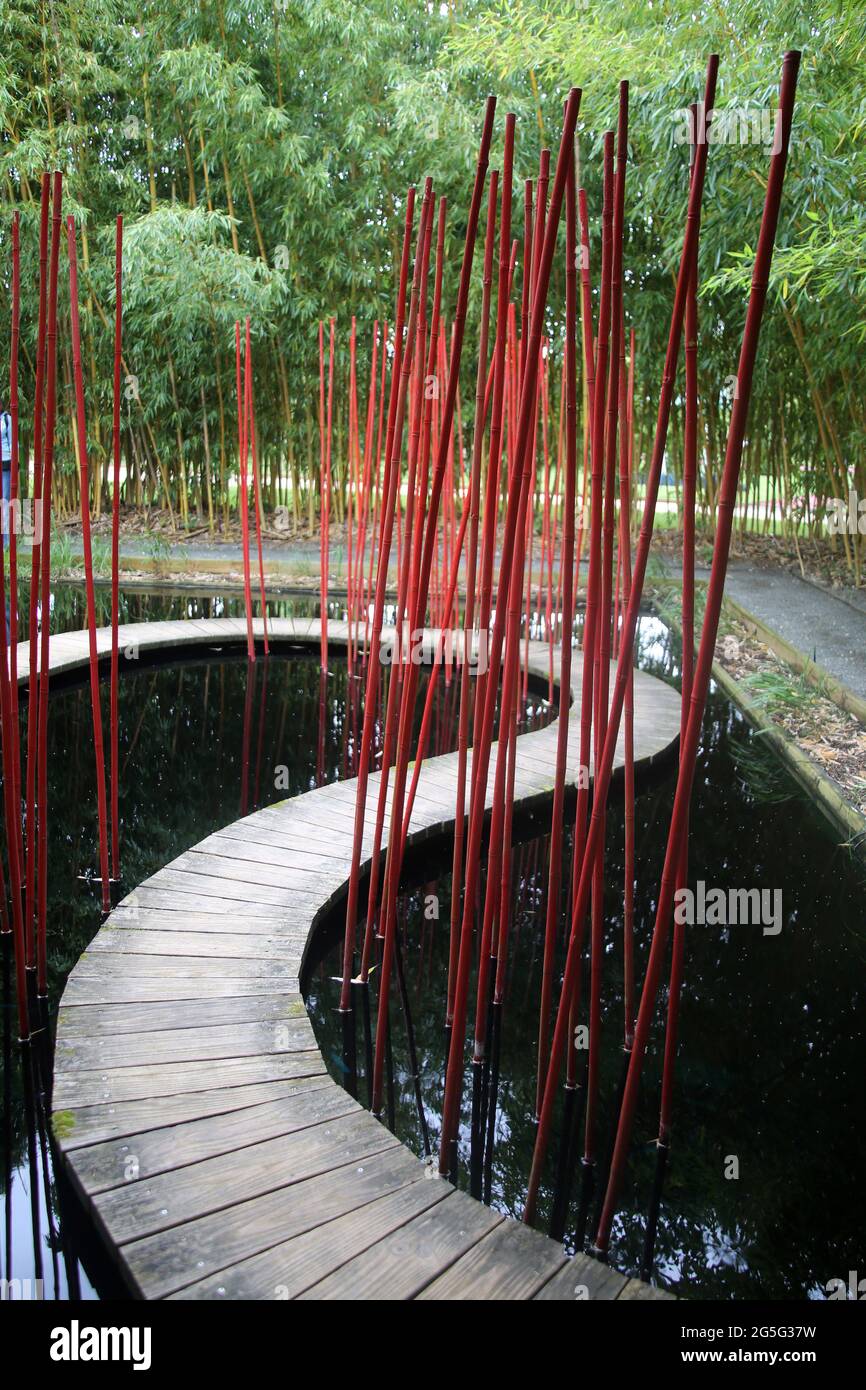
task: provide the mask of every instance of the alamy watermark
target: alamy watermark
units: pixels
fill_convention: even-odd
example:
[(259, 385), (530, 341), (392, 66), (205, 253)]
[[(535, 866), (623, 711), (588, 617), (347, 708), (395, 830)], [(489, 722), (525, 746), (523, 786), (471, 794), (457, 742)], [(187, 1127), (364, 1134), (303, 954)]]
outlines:
[(489, 667), (489, 635), (486, 629), (469, 635), (462, 630), (454, 631), (448, 628), (442, 630), (423, 628), (413, 630), (408, 620), (404, 620), (398, 633), (384, 639), (380, 650), (380, 660), (382, 665), (422, 665), (441, 662), (447, 665), (468, 666), (471, 675), (484, 675)]
[(5, 537), (12, 535), (31, 537), (34, 544), (41, 543), (43, 532), (43, 503), (41, 499), (17, 498), (11, 500), (4, 498), (0, 502), (0, 532)]
[(828, 498), (826, 518), (828, 533), (833, 534), (866, 535), (866, 499), (860, 499), (855, 489), (850, 489), (847, 498)]
[(698, 880), (695, 889), (684, 887), (677, 889), (674, 896), (674, 921), (679, 925), (733, 926), (740, 925), (762, 926), (764, 936), (776, 936), (781, 932), (783, 923), (782, 889), (708, 887), (703, 880)]
[(671, 116), (675, 122), (674, 143), (678, 145), (737, 145), (758, 144), (769, 148), (772, 155), (781, 151), (781, 125), (778, 112), (766, 107), (748, 106), (736, 106), (704, 112), (703, 103), (698, 103), (694, 112), (689, 108), (676, 109)]

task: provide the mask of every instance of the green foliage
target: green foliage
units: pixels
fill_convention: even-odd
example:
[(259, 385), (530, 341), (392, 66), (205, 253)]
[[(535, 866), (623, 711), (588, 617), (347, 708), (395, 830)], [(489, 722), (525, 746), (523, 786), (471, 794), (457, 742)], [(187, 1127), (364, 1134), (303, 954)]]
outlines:
[[(624, 312), (637, 337), (636, 412), (639, 475), (651, 436), (686, 201), (689, 149), (680, 139), (683, 111), (701, 95), (707, 52), (720, 52), (719, 111), (773, 113), (783, 49), (799, 45), (804, 53), (783, 211), (756, 380), (743, 476), (783, 476), (790, 518), (821, 512), (823, 500), (854, 484), (866, 496), (862, 344), (866, 219), (863, 215), (866, 11), (841, 0), (718, 0), (706, 7), (675, 0), (463, 0), (443, 7), (406, 0), (361, 0), (350, 7), (327, 0), (223, 0), (192, 6), (172, 0), (75, 0), (46, 9), (34, 0), (10, 0), (0, 15), (0, 197), (21, 210), (23, 268), (22, 411), (25, 433), (34, 389), (39, 178), (46, 166), (65, 170), (64, 208), (80, 219), (82, 319), (93, 492), (105, 488), (110, 440), (114, 217), (125, 218), (124, 450), (128, 501), (171, 503), (182, 519), (208, 506), (227, 509), (237, 501), (234, 322), (252, 317), (258, 441), (264, 465), (266, 506), (285, 499), (293, 474), (315, 476), (318, 381), (317, 321), (337, 317), (336, 489), (345, 488), (346, 383), (349, 322), (358, 316), (360, 382), (364, 384), (373, 319), (391, 319), (406, 188), (430, 173), (449, 204), (445, 311), (450, 315), (465, 227), (463, 222), (485, 96), (494, 90), (500, 105), (492, 164), (498, 161), (504, 111), (519, 115), (515, 181), (535, 175), (541, 141), (555, 148), (564, 95), (573, 81), (583, 86), (579, 156), (593, 224), (591, 263), (597, 283), (601, 134), (615, 119), (618, 79), (632, 83)], [(746, 143), (717, 143), (710, 152), (701, 244), (700, 371), (703, 511), (712, 515), (768, 161), (766, 129), (757, 126)], [(64, 359), (56, 469), (59, 488), (76, 488), (67, 363)], [(464, 419), (470, 423), (478, 275), (471, 299)], [(550, 335), (560, 341), (564, 269), (557, 258), (551, 295)], [(61, 342), (68, 339), (65, 249), (61, 258)], [(8, 278), (8, 215), (0, 223), (0, 261)], [(668, 463), (676, 475), (681, 451), (675, 414)]]

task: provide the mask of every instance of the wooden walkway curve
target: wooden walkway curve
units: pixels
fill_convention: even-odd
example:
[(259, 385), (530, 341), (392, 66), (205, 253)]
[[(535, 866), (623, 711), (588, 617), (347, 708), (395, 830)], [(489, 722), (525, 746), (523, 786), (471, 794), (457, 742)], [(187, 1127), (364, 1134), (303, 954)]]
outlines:
[[(561, 1246), (443, 1183), (328, 1076), (298, 985), (317, 924), (345, 894), (350, 862), (355, 789), (352, 781), (331, 784), (253, 814), (209, 836), (142, 883), (112, 912), (70, 974), (58, 1014), (52, 1124), (65, 1164), (132, 1293), (142, 1298), (268, 1299), (554, 1299), (667, 1297), (584, 1256), (567, 1261)], [(121, 643), (131, 655), (244, 643), (245, 623), (225, 618), (138, 624), (121, 629)], [(635, 673), (635, 741), (639, 766), (670, 751), (679, 734), (680, 702), (675, 690), (643, 673)], [(425, 762), (410, 826), (411, 842), (444, 834), (453, 818), (456, 753)], [(518, 739), (516, 796), (524, 806), (548, 802), (553, 788), (556, 722)], [(51, 671), (68, 672), (88, 663), (85, 632), (51, 637)], [(268, 628), (276, 642), (319, 645), (318, 620), (273, 619)], [(531, 669), (547, 680), (548, 648), (531, 644)], [(371, 778), (365, 858), (370, 852), (378, 776)], [(579, 696), (572, 707), (571, 778), (575, 777)], [(329, 622), (329, 643), (346, 644), (347, 625)], [(579, 692), (581, 662), (576, 656), (572, 686)], [(108, 651), (110, 634), (99, 631), (99, 650)]]

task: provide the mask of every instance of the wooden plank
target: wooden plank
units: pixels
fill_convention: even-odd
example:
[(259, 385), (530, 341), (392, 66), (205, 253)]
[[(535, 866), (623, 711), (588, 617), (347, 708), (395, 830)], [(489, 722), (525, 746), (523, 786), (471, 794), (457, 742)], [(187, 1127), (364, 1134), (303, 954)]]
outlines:
[(232, 1152), (358, 1111), (360, 1106), (344, 1090), (332, 1087), (309, 1090), (254, 1106), (124, 1136), (122, 1140), (109, 1141), (78, 1149), (74, 1154), (73, 1164), (79, 1184), (91, 1195), (114, 1188), (124, 1188), (131, 1179), (144, 1180), (186, 1165)]
[(195, 998), (185, 1001), (183, 1007), (172, 1001), (159, 1002), (106, 1004), (97, 1006), (65, 1003), (58, 1014), (58, 1025), (64, 1040), (77, 1036), (91, 1037), (106, 1034), (140, 1033), (171, 1028), (178, 1030), (212, 1025), (272, 1021), (279, 1018), (306, 1019), (307, 1015), (303, 999), (297, 992), (288, 992), (210, 999)]
[(416, 1297), (426, 1285), (440, 1275), (505, 1218), (461, 1192), (452, 1190), (432, 1210), (414, 1219), (304, 1292), (301, 1299), (334, 1300), (404, 1300)]
[(379, 1153), (288, 1187), (282, 1187), (123, 1246), (122, 1257), (138, 1289), (148, 1298), (163, 1297), (291, 1239), (355, 1210), (362, 1211), (367, 1203), (406, 1186), (421, 1183), (424, 1170), (402, 1145), (393, 1143)]
[(172, 1062), (190, 1062), (318, 1051), (310, 1018), (282, 1018), (263, 1022), (239, 1023), (198, 1027), (158, 1029), (142, 1033), (105, 1034), (96, 1036), (59, 1034), (55, 1051), (55, 1067), (67, 1072), (83, 1073), (89, 1070), (140, 1065), (145, 1049), (149, 1064), (159, 1066)]
[(189, 1092), (173, 1096), (147, 1097), (143, 1099), (109, 1105), (84, 1106), (66, 1111), (54, 1110), (56, 1136), (64, 1151), (186, 1121), (245, 1108), (313, 1089), (333, 1089), (333, 1082), (326, 1073), (290, 1081), (276, 1081)]
[(444, 1199), (447, 1193), (443, 1185), (424, 1181), (414, 1181), (390, 1194), (317, 1227), (313, 1230), (211, 1276), (173, 1296), (182, 1299), (218, 1298), (229, 1299), (293, 1299), (340, 1268), (348, 1262)]
[[(297, 972), (282, 973), (276, 980), (267, 974), (236, 976), (235, 969), (240, 962), (234, 960), (229, 967), (231, 974), (220, 975), (202, 974), (191, 976), (188, 969), (168, 973), (162, 970), (145, 975), (110, 971), (101, 972), (83, 968), (70, 977), (63, 995), (64, 1007), (100, 1004), (189, 1002), (261, 996), (282, 988), (296, 994), (299, 987)], [(146, 957), (123, 957), (125, 961), (162, 959)]]
[(258, 1057), (223, 1059), (217, 1063), (199, 1061), (158, 1065), (149, 1064), (85, 1072), (67, 1072), (62, 1067), (55, 1070), (53, 1100), (54, 1110), (67, 1110), (85, 1105), (112, 1104), (117, 1102), (177, 1095), (190, 1091), (242, 1085), (257, 1082), (294, 1079), (325, 1074), (326, 1068), (320, 1054), (316, 1050), (295, 1054), (277, 1053)]
[(567, 1261), (561, 1245), (516, 1222), (508, 1221), (495, 1228), (419, 1294), (419, 1299), (466, 1300), (504, 1300), (531, 1299)]
[(633, 1278), (628, 1279), (618, 1295), (618, 1301), (675, 1301), (675, 1296), (665, 1290)]
[(113, 928), (109, 923), (99, 931), (87, 949), (91, 956), (104, 951), (119, 954), (229, 958), (276, 960), (297, 959), (299, 953), (297, 944), (290, 939), (259, 934), (247, 936), (234, 933), (191, 932), (180, 930), (173, 932), (150, 931), (134, 928)]
[(566, 1263), (562, 1269), (535, 1295), (536, 1299), (546, 1301), (581, 1301), (598, 1300), (607, 1301), (616, 1299), (625, 1285), (626, 1279), (607, 1265), (584, 1255), (578, 1255)]
[[(147, 1180), (130, 1182), (123, 1187), (94, 1196), (96, 1213), (113, 1241), (117, 1245), (232, 1205), (247, 1198), (293, 1184), (350, 1163), (358, 1165), (366, 1158), (398, 1142), (366, 1112), (357, 1110), (348, 1115), (331, 1119), (293, 1133), (255, 1143), (244, 1150), (242, 1164), (235, 1153), (228, 1153), (177, 1168)], [(74, 1168), (76, 1154), (70, 1156)]]

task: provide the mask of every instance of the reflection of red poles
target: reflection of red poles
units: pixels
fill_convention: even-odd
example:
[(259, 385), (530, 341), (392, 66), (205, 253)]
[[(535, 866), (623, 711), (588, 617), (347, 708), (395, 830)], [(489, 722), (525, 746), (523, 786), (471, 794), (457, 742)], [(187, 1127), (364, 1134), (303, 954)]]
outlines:
[[(35, 927), (36, 831), (36, 790), (39, 681), (37, 677), (38, 647), (37, 608), (40, 584), (42, 534), (49, 507), (42, 502), (43, 412), (48, 276), (48, 238), (50, 187), (49, 175), (45, 173), (42, 179), (39, 245), (39, 303), (33, 435), (34, 467), (34, 506), (42, 512), (39, 536), (32, 549), (29, 618), (27, 757), (25, 799), (26, 853), (25, 880), (25, 930), (28, 968), (36, 968)], [(43, 621), (47, 622), (48, 606), (43, 607)]]
[(49, 684), (50, 572), (50, 535), (52, 476), (56, 407), (56, 361), (58, 276), (62, 207), (62, 174), (56, 171), (53, 178), (52, 229), (49, 272), (46, 344), (45, 433), (43, 461), (43, 540), (41, 550), (41, 613), (37, 768), (38, 772), (37, 907), (37, 991), (40, 996), (47, 996), (47, 829), (48, 825), (47, 734)]
[[(697, 662), (694, 673), (687, 731), (680, 755), (680, 764), (654, 929), (606, 1194), (595, 1242), (601, 1254), (606, 1253), (630, 1141), (640, 1079), (666, 947), (675, 888), (679, 880), (683, 841), (722, 602), (756, 353), (767, 292), (786, 165), (800, 54), (791, 50), (784, 55), (775, 140), (754, 264), (748, 307), (736, 377), (737, 388), (732, 409), (718, 507), (716, 537)], [(696, 225), (684, 269), (686, 292), (696, 264), (697, 229)], [(692, 190), (700, 180), (702, 143), (695, 161)]]
[(115, 269), (115, 326), (113, 392), (113, 482), (112, 515), (111, 662), (110, 689), (111, 849), (112, 872), (115, 879), (119, 877), (119, 795), (118, 680), (119, 566), (119, 507), (121, 450), (120, 437), (120, 390), (122, 335), (122, 252), (123, 218), (118, 216), (116, 222)]
[(110, 894), (107, 811), (102, 721), (100, 699), (90, 516), (89, 481), (83, 375), (81, 358), (77, 265), (77, 241), (74, 217), (67, 218), (67, 238), (69, 266), (71, 330), (80, 482), (80, 493), (86, 592), (92, 718), (93, 728), (99, 828), (99, 850), (103, 912), (110, 911)]
[(254, 392), (250, 329), (250, 320), (247, 316), (245, 327), (246, 335), (246, 369), (248, 373), (248, 402), (249, 406), (248, 427), (252, 463), (259, 583), (260, 603), (262, 612), (264, 652), (265, 656), (269, 655), (268, 624), (265, 594), (262, 541), (262, 527), (263, 511), (262, 507), (255, 421)]

